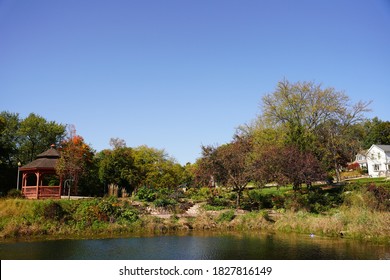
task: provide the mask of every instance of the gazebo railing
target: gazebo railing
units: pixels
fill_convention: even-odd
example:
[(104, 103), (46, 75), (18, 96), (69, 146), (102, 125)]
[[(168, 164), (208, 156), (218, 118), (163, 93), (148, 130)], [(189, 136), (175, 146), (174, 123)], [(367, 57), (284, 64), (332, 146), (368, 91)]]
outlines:
[(27, 198), (32, 199), (39, 198), (37, 199), (44, 198), (60, 198), (61, 196), (60, 190), (60, 186), (39, 186), (38, 189), (38, 198), (37, 195), (37, 187), (35, 186), (23, 186), (22, 191), (23, 195)]

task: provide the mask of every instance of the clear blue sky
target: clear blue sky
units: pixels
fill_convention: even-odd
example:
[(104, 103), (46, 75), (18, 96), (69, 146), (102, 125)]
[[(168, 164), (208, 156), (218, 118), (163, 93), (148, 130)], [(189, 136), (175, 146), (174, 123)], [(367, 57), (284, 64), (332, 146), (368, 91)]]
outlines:
[(200, 145), (222, 144), (231, 140), (237, 126), (251, 121), (259, 114), (261, 97), (275, 89), (277, 82), (285, 78), (290, 81), (313, 81), (345, 92), (353, 101), (372, 100), (370, 117), (377, 116), (383, 120), (390, 120), (390, 0), (317, 0), (271, 0), (235, 1), (191, 0), (85, 1), (0, 0), (0, 111), (7, 110), (25, 117), (32, 111), (49, 120), (64, 124), (75, 124), (78, 133), (97, 151), (108, 148), (110, 137), (123, 138), (130, 147), (142, 145), (163, 149), (181, 163), (194, 162), (200, 155)]

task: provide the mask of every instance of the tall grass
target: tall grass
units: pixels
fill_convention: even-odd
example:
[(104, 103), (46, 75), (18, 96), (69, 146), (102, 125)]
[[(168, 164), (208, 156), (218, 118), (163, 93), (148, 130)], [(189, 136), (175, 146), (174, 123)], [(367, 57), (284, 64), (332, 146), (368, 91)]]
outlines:
[(311, 233), (330, 236), (339, 236), (356, 239), (378, 241), (386, 241), (390, 240), (390, 212), (385, 210), (377, 211), (376, 206), (377, 204), (372, 193), (364, 190), (359, 191), (345, 193), (344, 203), (340, 207), (332, 209), (323, 214), (315, 214), (304, 211), (292, 212), (294, 211), (288, 211), (277, 220), (274, 226), (276, 230), (288, 232)]
[[(203, 230), (237, 230), (241, 231), (258, 230), (271, 230), (333, 236), (367, 240), (390, 241), (390, 218), (388, 194), (380, 188), (371, 188), (357, 186), (332, 194), (318, 192), (285, 194), (272, 197), (273, 210), (262, 208), (269, 196), (255, 191), (251, 194), (252, 204), (257, 201), (260, 207), (248, 212), (238, 212), (225, 206), (223, 210), (215, 210), (211, 211), (207, 208), (200, 208), (200, 213), (195, 217), (183, 216), (174, 211), (169, 219), (164, 219), (152, 216), (145, 212), (144, 205), (135, 208), (128, 200), (119, 200), (113, 197), (89, 199), (76, 201), (60, 200), (46, 200), (0, 199), (0, 237), (7, 238), (23, 236), (90, 236), (100, 234), (124, 234), (136, 232), (161, 233), (172, 231)], [(230, 197), (219, 194), (219, 200), (213, 200), (214, 204), (225, 203)], [(204, 191), (204, 196), (209, 198), (210, 194)], [(274, 198), (283, 198), (280, 202)]]

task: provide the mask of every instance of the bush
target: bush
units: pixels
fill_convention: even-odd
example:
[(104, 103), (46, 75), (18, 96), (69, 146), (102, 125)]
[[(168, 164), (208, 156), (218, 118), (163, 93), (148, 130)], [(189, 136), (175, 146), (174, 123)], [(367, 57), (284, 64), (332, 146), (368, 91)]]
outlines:
[(43, 218), (47, 220), (60, 221), (65, 217), (66, 213), (61, 204), (59, 201), (47, 200), (45, 201), (40, 202), (34, 201), (33, 204), (33, 209), (31, 217), (34, 219), (38, 220)]
[(226, 207), (230, 206), (231, 203), (230, 200), (226, 199), (222, 197), (218, 197), (215, 196), (208, 198), (207, 202), (210, 206), (221, 207), (223, 208)]
[(137, 195), (138, 199), (143, 200), (148, 202), (152, 202), (153, 201), (157, 198), (157, 194), (155, 190), (152, 188), (144, 186), (145, 187), (141, 187), (137, 192)]
[(203, 187), (205, 188), (191, 188), (186, 192), (186, 196), (191, 199), (198, 201), (204, 201), (212, 197), (212, 192), (210, 188)]
[(274, 204), (273, 203), (273, 196), (270, 194), (264, 194), (263, 195), (262, 190), (256, 190), (256, 189), (248, 192), (248, 196), (251, 204), (252, 204), (252, 208), (262, 209), (266, 209), (273, 208)]
[(217, 217), (216, 221), (219, 223), (225, 222), (229, 222), (233, 220), (235, 216), (234, 210), (230, 210), (223, 212)]
[(367, 191), (371, 194), (372, 194), (375, 199), (374, 205), (370, 206), (376, 210), (389, 211), (390, 209), (390, 193), (388, 190), (381, 186), (376, 186), (375, 184), (371, 184), (367, 187)]
[(9, 190), (7, 194), (7, 198), (24, 198), (24, 197), (21, 191), (16, 189), (13, 189)]
[(177, 201), (172, 199), (164, 198), (159, 198), (154, 201), (155, 208), (156, 207), (163, 207), (172, 206), (177, 204)]
[(294, 193), (294, 194), (286, 198), (284, 205), (284, 208), (287, 209), (292, 210), (290, 211), (296, 212), (303, 209), (306, 210), (308, 205), (308, 199), (306, 194)]
[(121, 220), (132, 223), (133, 222), (137, 221), (139, 219), (138, 212), (134, 209), (125, 209), (121, 214), (120, 216)]

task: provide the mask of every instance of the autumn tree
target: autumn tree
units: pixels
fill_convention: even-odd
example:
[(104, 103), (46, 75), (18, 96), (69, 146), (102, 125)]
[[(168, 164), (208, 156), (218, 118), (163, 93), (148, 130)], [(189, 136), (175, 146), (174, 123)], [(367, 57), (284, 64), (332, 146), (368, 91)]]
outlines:
[(242, 194), (245, 188), (254, 178), (251, 167), (250, 155), (252, 148), (251, 138), (238, 136), (236, 135), (234, 140), (230, 143), (219, 146), (220, 147), (206, 146), (202, 147), (202, 154), (203, 162), (201, 161), (199, 166), (205, 177), (209, 176), (213, 176), (216, 181), (220, 184), (231, 189), (237, 193), (236, 205), (237, 209), (239, 207)]
[(61, 143), (61, 156), (57, 163), (56, 167), (56, 171), (59, 176), (64, 180), (70, 180), (72, 193), (76, 195), (78, 194), (78, 184), (81, 176), (87, 171), (88, 165), (92, 163), (94, 153), (91, 147), (85, 143), (83, 138), (81, 136), (77, 135), (74, 126), (68, 126), (68, 135), (66, 139)]

